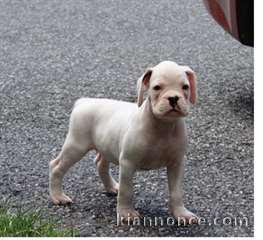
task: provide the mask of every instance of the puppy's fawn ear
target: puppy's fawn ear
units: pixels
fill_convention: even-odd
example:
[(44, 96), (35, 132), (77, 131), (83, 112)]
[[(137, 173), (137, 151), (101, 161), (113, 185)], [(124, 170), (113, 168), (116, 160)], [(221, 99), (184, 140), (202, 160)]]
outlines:
[(182, 66), (187, 76), (190, 86), (190, 101), (192, 104), (196, 104), (197, 100), (197, 84), (196, 75), (195, 73), (190, 67), (186, 66)]
[(143, 75), (138, 79), (137, 84), (137, 104), (139, 108), (142, 105), (143, 101), (143, 97), (144, 93), (149, 87), (150, 80), (152, 73), (153, 70), (151, 69), (147, 69)]

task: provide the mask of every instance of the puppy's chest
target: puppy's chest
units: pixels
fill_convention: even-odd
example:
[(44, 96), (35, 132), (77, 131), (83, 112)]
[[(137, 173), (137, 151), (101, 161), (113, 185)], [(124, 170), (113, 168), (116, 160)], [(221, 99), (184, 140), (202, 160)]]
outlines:
[(170, 165), (176, 164), (179, 161), (181, 161), (185, 153), (186, 143), (185, 139), (181, 139), (171, 138), (169, 139), (165, 139), (147, 144), (145, 144), (143, 149), (141, 149), (141, 153), (138, 158), (137, 161), (137, 165), (140, 170), (143, 170), (156, 169)]

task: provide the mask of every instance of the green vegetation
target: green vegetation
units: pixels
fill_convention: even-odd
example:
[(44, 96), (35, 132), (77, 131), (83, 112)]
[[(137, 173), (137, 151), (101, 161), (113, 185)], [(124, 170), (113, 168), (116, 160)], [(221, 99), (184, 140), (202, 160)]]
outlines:
[(51, 219), (47, 219), (43, 218), (39, 210), (23, 210), (19, 208), (14, 209), (10, 207), (0, 205), (0, 237), (41, 237), (39, 236), (46, 237), (72, 237), (77, 236), (77, 232), (73, 228), (69, 229), (58, 229), (56, 224)]

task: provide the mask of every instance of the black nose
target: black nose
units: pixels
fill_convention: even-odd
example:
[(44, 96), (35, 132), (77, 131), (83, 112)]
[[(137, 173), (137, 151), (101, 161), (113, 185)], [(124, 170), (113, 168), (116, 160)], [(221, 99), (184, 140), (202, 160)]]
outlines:
[(173, 108), (174, 108), (177, 103), (177, 102), (179, 99), (179, 97), (177, 96), (173, 96), (175, 97), (168, 97), (169, 103)]

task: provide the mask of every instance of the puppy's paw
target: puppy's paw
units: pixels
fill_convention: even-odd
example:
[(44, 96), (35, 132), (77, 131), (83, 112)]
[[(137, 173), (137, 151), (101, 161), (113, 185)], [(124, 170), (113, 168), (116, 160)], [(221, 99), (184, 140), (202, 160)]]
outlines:
[(52, 202), (57, 205), (62, 204), (62, 205), (69, 204), (73, 203), (72, 199), (65, 194), (63, 193), (59, 195), (52, 195), (51, 198)]
[(174, 208), (176, 209), (172, 210), (172, 214), (176, 217), (177, 221), (178, 221), (183, 224), (187, 224), (191, 225), (193, 224), (197, 224), (199, 220), (199, 217), (195, 215), (195, 214), (183, 207), (178, 207), (180, 208)]
[(141, 216), (139, 212), (132, 208), (118, 208), (117, 212), (117, 216), (119, 222), (120, 221), (123, 223), (129, 222), (128, 223), (133, 221), (137, 218), (138, 220)]
[(120, 184), (116, 183), (114, 185), (110, 187), (105, 189), (106, 191), (106, 195), (109, 196), (117, 196), (119, 189), (119, 185)]

